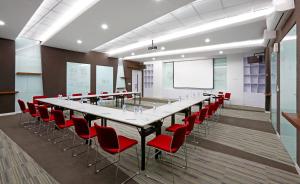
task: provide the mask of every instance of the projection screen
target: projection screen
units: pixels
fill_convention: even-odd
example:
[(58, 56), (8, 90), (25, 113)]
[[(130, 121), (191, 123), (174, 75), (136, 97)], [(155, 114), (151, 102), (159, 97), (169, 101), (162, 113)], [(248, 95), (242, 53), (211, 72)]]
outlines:
[(213, 61), (212, 59), (209, 59), (205, 60), (200, 60), (186, 61), (174, 62), (174, 88), (193, 88), (208, 89), (212, 89), (214, 86), (214, 80), (213, 75), (214, 77)]

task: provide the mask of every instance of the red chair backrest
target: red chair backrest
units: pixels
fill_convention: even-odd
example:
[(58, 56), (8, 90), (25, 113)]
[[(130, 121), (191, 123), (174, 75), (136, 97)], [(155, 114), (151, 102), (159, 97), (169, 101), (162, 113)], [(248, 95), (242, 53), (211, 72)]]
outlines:
[(212, 115), (213, 113), (215, 103), (210, 103), (212, 104), (209, 104), (207, 113), (208, 115)]
[(95, 93), (91, 92), (89, 92), (88, 95), (95, 95)]
[(224, 97), (227, 99), (230, 99), (231, 95), (231, 93), (225, 93)]
[(119, 148), (118, 136), (117, 135), (115, 131), (112, 127), (108, 127), (100, 126), (96, 124), (95, 123), (95, 127), (99, 144), (103, 150), (104, 150), (110, 153), (118, 152)]
[(85, 120), (87, 119), (82, 118), (78, 118), (74, 116), (72, 116), (72, 121), (74, 122), (75, 130), (75, 131), (79, 136), (84, 135), (89, 135), (89, 126), (87, 121)]
[(26, 106), (24, 101), (20, 99), (18, 99), (18, 103), (20, 108), (23, 113), (25, 113), (26, 109)]
[(195, 113), (193, 114), (187, 118), (185, 122), (186, 126), (187, 127), (186, 132), (189, 133), (193, 130), (195, 121), (197, 117), (197, 113)]
[(219, 105), (223, 105), (224, 103), (224, 98), (223, 97), (219, 97), (218, 100)]
[[(110, 96), (101, 96), (101, 98), (108, 98)], [(108, 92), (101, 92), (101, 94), (108, 94)]]
[(179, 149), (183, 144), (185, 140), (186, 134), (186, 128), (187, 128), (186, 126), (182, 126), (182, 127), (176, 129), (173, 135), (173, 139), (172, 140), (170, 152), (174, 153), (178, 151)]
[(217, 111), (217, 110), (219, 107), (219, 101), (216, 101), (213, 106), (213, 112)]
[(33, 96), (33, 103), (36, 104), (42, 104), (42, 103), (37, 101), (37, 99), (48, 98), (48, 96)]
[(208, 110), (207, 108), (203, 108), (202, 110), (201, 108), (199, 115), (199, 119), (200, 121), (204, 121)]
[(82, 93), (74, 93), (76, 94), (72, 94), (72, 96), (82, 96)]
[(32, 114), (30, 115), (37, 114), (37, 112), (34, 104), (30, 102), (27, 102), (27, 107), (28, 105), (29, 113)]
[(48, 110), (46, 106), (40, 106), (39, 105), (38, 110), (40, 114), (40, 118), (43, 120), (48, 120), (49, 118), (49, 114)]
[[(124, 95), (128, 98), (132, 98), (132, 96), (133, 95), (129, 94)], [(126, 89), (125, 91), (124, 89), (123, 93), (127, 93)]]
[(53, 110), (52, 113), (53, 114), (56, 125), (65, 125), (65, 118), (63, 112), (60, 110)]

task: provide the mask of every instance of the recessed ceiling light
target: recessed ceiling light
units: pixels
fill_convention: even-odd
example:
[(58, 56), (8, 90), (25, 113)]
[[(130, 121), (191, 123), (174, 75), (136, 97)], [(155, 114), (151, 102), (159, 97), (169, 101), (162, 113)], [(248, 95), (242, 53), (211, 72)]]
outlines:
[(208, 39), (207, 37), (205, 40), (205, 43), (209, 43), (210, 41), (209, 37)]
[(82, 40), (77, 40), (77, 42), (76, 40), (77, 44), (82, 44)]
[(130, 54), (133, 56), (136, 54), (133, 52)]
[(104, 30), (108, 29), (108, 25), (107, 24), (103, 24), (102, 23), (101, 28)]
[(183, 54), (180, 56), (183, 58), (186, 56)]
[(157, 58), (152, 58), (152, 60), (155, 60)]
[(1, 20), (0, 21), (0, 26), (4, 26), (5, 24), (5, 22)]
[(223, 54), (223, 51), (219, 51), (219, 54)]
[(162, 45), (161, 50), (165, 50), (165, 47), (163, 46)]

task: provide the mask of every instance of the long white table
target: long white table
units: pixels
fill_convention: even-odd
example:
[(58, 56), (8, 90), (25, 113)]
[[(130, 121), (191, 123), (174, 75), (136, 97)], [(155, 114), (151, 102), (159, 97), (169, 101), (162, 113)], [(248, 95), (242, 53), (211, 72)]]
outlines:
[(145, 168), (145, 141), (147, 136), (155, 132), (158, 136), (161, 132), (162, 120), (167, 117), (172, 116), (172, 123), (176, 122), (175, 121), (175, 114), (179, 112), (185, 111), (186, 117), (191, 111), (191, 107), (195, 105), (202, 106), (202, 102), (208, 99), (209, 97), (201, 95), (195, 97), (163, 105), (153, 109), (144, 110), (143, 112), (137, 112), (125, 111), (121, 109), (117, 109), (84, 103), (79, 102), (81, 101), (68, 100), (61, 98), (52, 98), (38, 99), (38, 101), (67, 109), (84, 113), (96, 116), (101, 118), (101, 124), (106, 126), (106, 121), (109, 120), (132, 126), (136, 127), (139, 131), (141, 138), (141, 169), (144, 170)]
[(118, 106), (118, 99), (121, 99), (121, 106), (120, 104), (121, 108), (124, 103), (124, 97), (128, 95), (132, 95), (133, 96), (134, 104), (136, 104), (136, 97), (140, 98), (139, 99), (139, 105), (141, 102), (141, 93), (139, 92), (118, 92), (120, 93), (115, 93), (99, 94), (87, 95), (75, 96), (63, 97), (63, 99), (67, 99), (68, 98), (72, 100), (76, 100), (90, 98), (88, 99), (97, 98), (106, 97), (110, 97), (110, 96), (115, 98), (116, 102), (116, 106)]

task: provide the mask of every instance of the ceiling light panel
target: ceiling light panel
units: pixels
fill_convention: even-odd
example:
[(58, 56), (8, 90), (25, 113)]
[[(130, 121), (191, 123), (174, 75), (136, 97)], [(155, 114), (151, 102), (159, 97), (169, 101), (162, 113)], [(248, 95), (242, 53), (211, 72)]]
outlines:
[(235, 42), (220, 44), (206, 46), (189, 48), (180, 49), (164, 51), (160, 51), (152, 53), (143, 54), (139, 55), (131, 56), (124, 57), (124, 59), (129, 60), (145, 58), (156, 57), (165, 56), (169, 56), (181, 54), (197, 53), (213, 51), (218, 51), (222, 50), (235, 49), (248, 48), (263, 47), (264, 40), (262, 39), (258, 39), (256, 40), (250, 40), (238, 42)]
[[(128, 51), (132, 51), (136, 49), (145, 47), (145, 48), (151, 44), (151, 40), (153, 39), (155, 44), (161, 47), (160, 43), (161, 41), (157, 39), (163, 35), (177, 34), (180, 31), (186, 30), (192, 27), (203, 25), (213, 20), (218, 20), (226, 18), (230, 15), (230, 16), (237, 15), (241, 14), (241, 10), (244, 13), (255, 12), (255, 11), (268, 8), (272, 6), (272, 1), (270, 0), (263, 1), (259, 0), (251, 0), (252, 3), (249, 4), (249, 1), (241, 0), (227, 1), (226, 3), (232, 6), (224, 8), (220, 2), (225, 0), (199, 0), (193, 2), (159, 18), (148, 23), (118, 37), (99, 46), (93, 50), (101, 52), (106, 52), (118, 50), (118, 49), (128, 47), (120, 52), (112, 52), (112, 55), (117, 56), (121, 56), (121, 53), (124, 53)], [(162, 42), (167, 42), (172, 40), (165, 40)], [(202, 12), (202, 9), (206, 9), (207, 11)], [(123, 41), (124, 44), (119, 43)], [(261, 4), (264, 6), (259, 6)], [(131, 35), (130, 37), (127, 35)]]
[(83, 0), (85, 1), (79, 0), (44, 0), (42, 4), (39, 7), (34, 14), (27, 23), (18, 36), (21, 37), (28, 38), (34, 40), (38, 40), (44, 42), (46, 41), (75, 19), (84, 12), (95, 4), (101, 0)]

